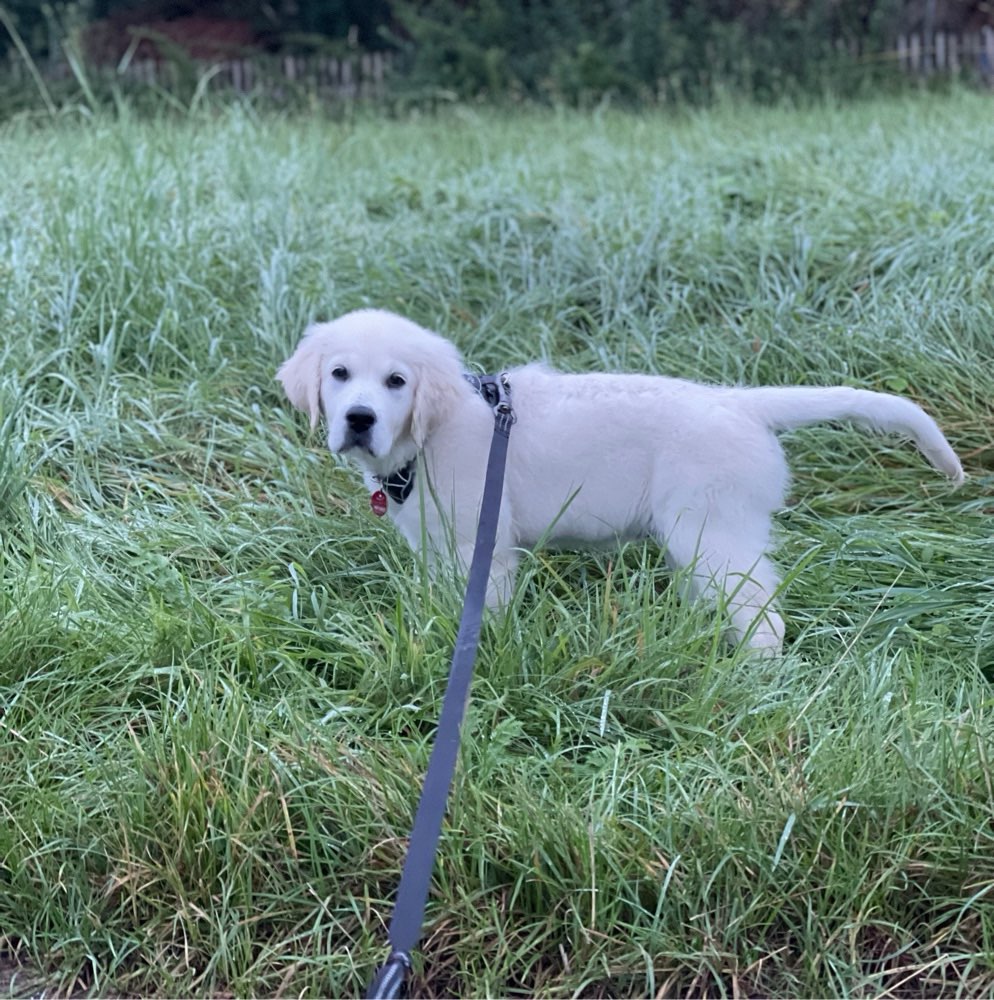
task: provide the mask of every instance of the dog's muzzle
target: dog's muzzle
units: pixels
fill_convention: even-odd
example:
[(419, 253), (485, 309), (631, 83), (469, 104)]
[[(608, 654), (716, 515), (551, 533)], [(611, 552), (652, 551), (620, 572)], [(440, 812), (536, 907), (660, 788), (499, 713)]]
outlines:
[(370, 407), (357, 405), (348, 410), (345, 415), (346, 426), (345, 443), (345, 449), (360, 447), (371, 452), (370, 441), (372, 429), (376, 422), (376, 413)]

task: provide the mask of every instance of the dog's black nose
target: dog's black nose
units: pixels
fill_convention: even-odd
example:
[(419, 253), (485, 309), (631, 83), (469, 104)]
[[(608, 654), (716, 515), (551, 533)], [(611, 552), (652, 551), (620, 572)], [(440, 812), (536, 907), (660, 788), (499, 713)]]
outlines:
[(371, 408), (364, 406), (354, 406), (346, 412), (345, 416), (349, 429), (357, 433), (361, 433), (369, 430), (376, 421), (376, 414)]

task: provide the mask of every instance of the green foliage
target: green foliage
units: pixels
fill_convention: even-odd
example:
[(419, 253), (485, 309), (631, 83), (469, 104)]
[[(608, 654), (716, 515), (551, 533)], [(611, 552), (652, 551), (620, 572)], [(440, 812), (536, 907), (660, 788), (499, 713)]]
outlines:
[(366, 493), (282, 399), (273, 375), (308, 321), (367, 304), (397, 309), (453, 338), (484, 369), (542, 356), (571, 371), (607, 367), (749, 382), (838, 382), (899, 390), (925, 403), (948, 432), (972, 478), (953, 493), (910, 447), (840, 427), (800, 430), (786, 441), (796, 480), (779, 528), (789, 649), (783, 663), (759, 665), (722, 645), (720, 618), (683, 602), (655, 547), (527, 556), (511, 613), (488, 621), (412, 993), (427, 996), (988, 996), (994, 988), (992, 713), (994, 586), (991, 531), (994, 268), (987, 97), (956, 95), (801, 112), (729, 105), (691, 115), (469, 110), (407, 119), (282, 117), (201, 102), (188, 117), (98, 113), (0, 127), (0, 931), (0, 950), (34, 966), (9, 992), (130, 996), (357, 995), (384, 953), (384, 933), (451, 654), (461, 595), (445, 582), (430, 584), (391, 527), (369, 516)]
[[(868, 3), (827, 0), (757, 0), (733, 5), (724, 0), (540, 0), (376, 0), (375, 4), (346, 1), (263, 5), (219, 0), (205, 5), (188, 2), (153, 3), (136, 9), (146, 27), (113, 29), (124, 37), (153, 39), (169, 67), (162, 85), (182, 103), (187, 105), (205, 68), (192, 66), (182, 47), (168, 41), (150, 22), (189, 15), (237, 19), (251, 23), (258, 36), (256, 77), (266, 81), (265, 57), (261, 49), (330, 52), (338, 56), (387, 47), (395, 50), (392, 79), (394, 94), (404, 102), (462, 99), (535, 100), (587, 107), (608, 98), (626, 103), (710, 103), (728, 93), (763, 101), (874, 94), (906, 83), (889, 55), (905, 8), (901, 0), (874, 0)], [(100, 2), (15, 6), (0, 40), (8, 48), (19, 30), (24, 42), (9, 53), (14, 62), (65, 68), (66, 57), (79, 88), (105, 102), (98, 67), (83, 64), (85, 23), (98, 17), (121, 17), (121, 3)], [(8, 113), (22, 109), (28, 71), (22, 65), (20, 93), (0, 94), (0, 111)], [(293, 107), (294, 87), (284, 80), (261, 87)]]
[[(394, 16), (411, 39), (412, 85), (451, 91), (456, 97), (500, 97), (524, 95), (583, 103), (609, 95), (629, 99), (708, 101), (726, 88), (744, 96), (767, 99), (807, 93), (853, 94), (886, 78), (887, 69), (873, 54), (892, 38), (900, 5), (894, 0), (880, 0), (872, 5), (838, 4), (817, 0), (787, 5), (772, 0), (732, 6), (719, 0), (602, 0), (578, 5), (570, 0), (547, 0), (541, 3), (504, 3), (494, 0), (399, 0), (393, 4)], [(856, 56), (857, 40), (864, 55)]]

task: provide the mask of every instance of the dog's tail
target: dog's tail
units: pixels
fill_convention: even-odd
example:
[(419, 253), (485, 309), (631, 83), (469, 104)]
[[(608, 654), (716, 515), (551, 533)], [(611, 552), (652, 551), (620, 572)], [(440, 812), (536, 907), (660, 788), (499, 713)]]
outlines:
[(783, 430), (814, 423), (830, 421), (850, 421), (877, 431), (908, 435), (932, 465), (959, 485), (965, 478), (960, 461), (935, 421), (916, 404), (905, 398), (885, 393), (845, 387), (757, 387), (743, 390), (748, 404), (755, 414), (770, 427), (776, 430)]

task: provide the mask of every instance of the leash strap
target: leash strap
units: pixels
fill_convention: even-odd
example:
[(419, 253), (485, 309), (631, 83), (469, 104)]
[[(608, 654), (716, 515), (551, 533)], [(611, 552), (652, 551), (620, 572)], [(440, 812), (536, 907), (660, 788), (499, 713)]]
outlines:
[(496, 535), (510, 429), (515, 419), (510, 402), (510, 387), (505, 373), (499, 376), (480, 376), (478, 389), (489, 404), (496, 393), (495, 416), (475, 545), (469, 571), (463, 608), (442, 709), (401, 876), (388, 934), (392, 953), (374, 977), (366, 993), (367, 1000), (391, 1000), (399, 995), (412, 964), (410, 954), (420, 939), (423, 920), (448, 793), (456, 765), (462, 721), (468, 701)]

